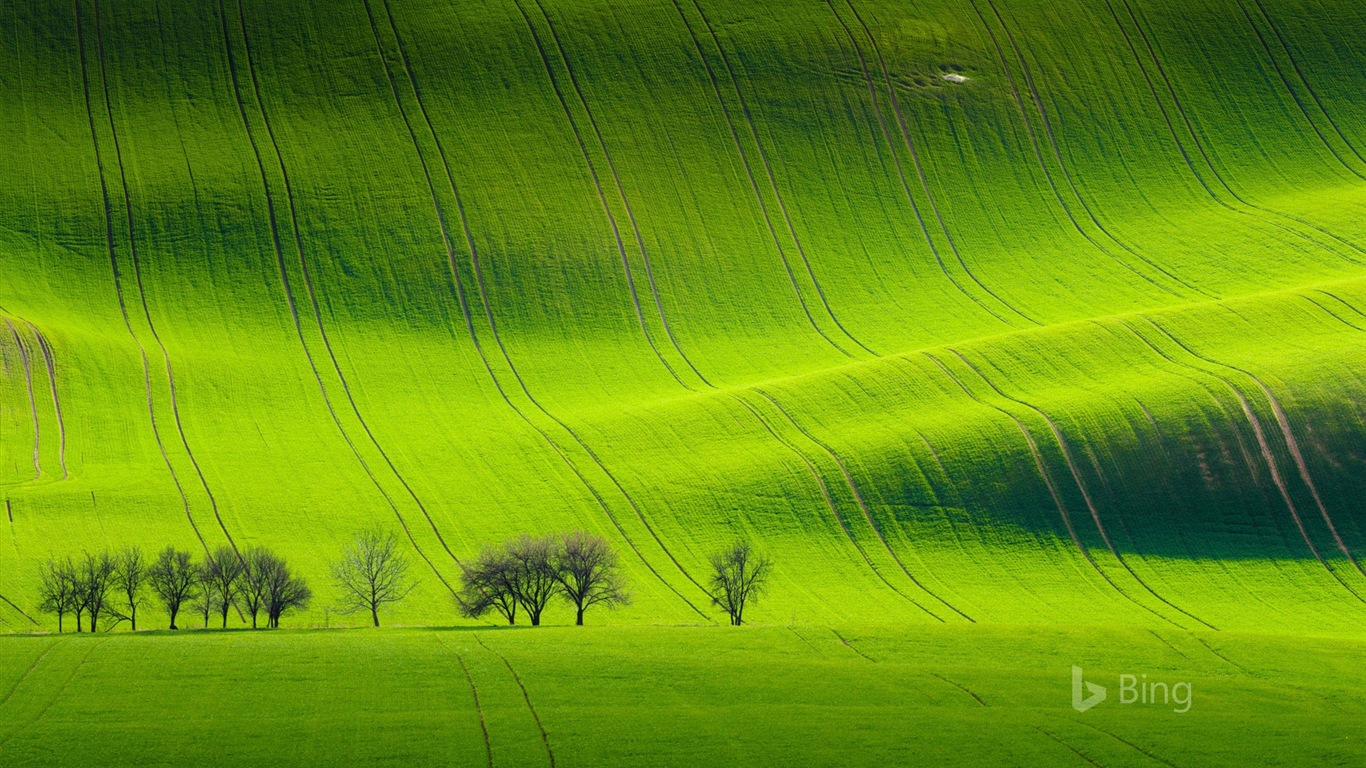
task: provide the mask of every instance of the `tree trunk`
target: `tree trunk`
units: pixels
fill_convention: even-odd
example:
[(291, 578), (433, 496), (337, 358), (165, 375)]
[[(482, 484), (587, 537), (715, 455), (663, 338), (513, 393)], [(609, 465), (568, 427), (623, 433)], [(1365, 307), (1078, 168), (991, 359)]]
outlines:
[(136, 616), (136, 605), (130, 605), (130, 625), (131, 631), (137, 631)]
[(379, 627), (380, 625), (377, 613), (377, 606), (372, 605), (371, 608), (372, 618), (374, 627)]
[(530, 614), (531, 626), (540, 626), (540, 612), (532, 612)]
[(576, 625), (583, 626), (584, 622), (584, 610), (585, 610), (582, 606), (578, 606), (576, 614)]
[(178, 607), (173, 608), (169, 611), (170, 615), (170, 630), (177, 630), (178, 628), (176, 625), (176, 619), (178, 612)]

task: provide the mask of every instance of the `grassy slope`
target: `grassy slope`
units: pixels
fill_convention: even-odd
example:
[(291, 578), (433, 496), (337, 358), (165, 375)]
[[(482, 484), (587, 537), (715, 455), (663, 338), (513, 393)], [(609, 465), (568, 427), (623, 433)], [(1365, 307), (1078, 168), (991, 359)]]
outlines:
[(611, 623), (699, 622), (706, 553), (739, 532), (756, 539), (779, 564), (758, 622), (1060, 624), (1075, 620), (1160, 629), (1357, 633), (1366, 578), (1352, 560), (1363, 545), (1363, 392), (1365, 127), (1350, 84), (1360, 78), (1361, 10), (1342, 2), (885, 2), (783, 3), (362, 0), (337, 4), (240, 2), (8, 3), (0, 61), (0, 157), (0, 307), (13, 326), (0, 328), (0, 481), (9, 510), (0, 525), (0, 623), (29, 630), (36, 560), (104, 545), (269, 543), (311, 575), (327, 603), (326, 564), (353, 530), (374, 520), (403, 525), (419, 555), (424, 584), (395, 617), (401, 623), (454, 622), (443, 584), (481, 543), (520, 532), (584, 527), (610, 536), (622, 552), (638, 600)]
[[(267, 765), (372, 764), (419, 765), (773, 765), (1038, 764), (1042, 765), (1351, 764), (1361, 760), (1362, 745), (1351, 735), (1360, 715), (1360, 640), (1225, 633), (1191, 634), (1108, 627), (1043, 628), (1002, 625), (987, 628), (939, 627), (908, 634), (902, 629), (748, 628), (548, 628), (534, 632), (489, 630), (289, 631), (259, 635), (204, 633), (187, 637), (3, 638), (0, 690), (8, 693), (0, 745), (7, 764)], [(1118, 677), (1126, 672), (1193, 686), (1189, 712), (1174, 702), (1121, 704)], [(1079, 717), (1068, 707), (1067, 688), (1071, 664), (1083, 664), (1088, 679), (1109, 686), (1108, 701)]]

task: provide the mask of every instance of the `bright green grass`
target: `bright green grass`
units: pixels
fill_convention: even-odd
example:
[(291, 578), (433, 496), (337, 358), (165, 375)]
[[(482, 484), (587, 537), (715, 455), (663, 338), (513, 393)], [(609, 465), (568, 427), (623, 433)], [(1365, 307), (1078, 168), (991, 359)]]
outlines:
[[(901, 629), (797, 626), (748, 629), (641, 627), (615, 629), (334, 631), (5, 639), (0, 690), (9, 693), (0, 727), (0, 754), (6, 765), (320, 765), (325, 764), (488, 765), (560, 765), (1045, 765), (1354, 764), (1364, 757), (1355, 725), (1361, 719), (1362, 647), (1358, 640), (1136, 630), (1094, 626)], [(1122, 673), (1191, 686), (1190, 703), (1122, 703), (1119, 678)], [(1082, 665), (1087, 680), (1108, 686), (1107, 700), (1082, 714), (1071, 709), (1071, 666)]]
[[(403, 531), (422, 584), (388, 619), (406, 625), (460, 624), (449, 601), (460, 559), (515, 533), (589, 529), (613, 541), (637, 599), (628, 609), (589, 615), (626, 633), (590, 635), (626, 649), (646, 624), (713, 623), (702, 589), (708, 554), (740, 535), (775, 559), (773, 586), (752, 620), (803, 627), (886, 625), (964, 639), (943, 645), (995, 664), (990, 637), (1056, 632), (1080, 620), (1124, 637), (1246, 638), (1251, 661), (1305, 643), (1354, 644), (1366, 625), (1366, 378), (1366, 114), (1360, 100), (1366, 13), (1344, 0), (838, 0), (794, 3), (717, 0), (348, 0), (338, 3), (224, 0), (0, 3), (0, 361), (0, 631), (33, 632), (52, 623), (33, 609), (40, 560), (103, 547), (271, 545), (314, 582), (316, 605), (287, 626), (337, 625), (327, 565), (356, 529), (379, 522)], [(819, 706), (801, 716), (836, 733), (943, 747), (975, 722), (928, 714), (916, 726), (842, 728)], [(1284, 678), (1313, 691), (1333, 648), (1318, 645)], [(517, 646), (528, 679), (560, 663), (534, 647)], [(762, 697), (800, 689), (805, 660), (788, 665)], [(414, 637), (395, 633), (372, 652), (397, 665)], [(1263, 692), (1229, 690), (1242, 715), (1261, 712)], [(718, 741), (746, 757), (783, 754), (755, 742)], [(1189, 738), (1185, 748), (1272, 749)], [(1050, 761), (1003, 747), (990, 761)], [(680, 726), (676, 755), (704, 729)]]

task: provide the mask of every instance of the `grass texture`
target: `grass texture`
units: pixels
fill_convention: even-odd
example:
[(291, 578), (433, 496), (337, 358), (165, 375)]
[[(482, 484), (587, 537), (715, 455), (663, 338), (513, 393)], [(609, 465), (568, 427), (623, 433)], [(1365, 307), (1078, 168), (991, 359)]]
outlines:
[[(583, 653), (660, 654), (666, 625), (715, 623), (702, 588), (709, 552), (747, 536), (777, 563), (770, 594), (751, 614), (756, 623), (809, 628), (824, 644), (809, 650), (778, 630), (742, 635), (794, 690), (832, 652), (828, 627), (899, 627), (989, 664), (1002, 634), (1062, 632), (1078, 622), (1135, 637), (1254, 637), (1248, 653), (1283, 654), (1300, 637), (1324, 655), (1355, 646), (1366, 620), (1366, 379), (1366, 111), (1356, 90), (1366, 67), (1366, 9), (1345, 0), (588, 0), (100, 1), (0, 0), (0, 576), (0, 631), (31, 633), (52, 623), (34, 611), (38, 561), (106, 546), (272, 546), (314, 582), (319, 600), (287, 625), (336, 625), (326, 567), (355, 530), (379, 522), (403, 533), (422, 584), (390, 619), (405, 625), (458, 624), (450, 599), (460, 559), (515, 533), (583, 529), (607, 536), (622, 555), (635, 604), (588, 620), (627, 627)], [(151, 664), (178, 641), (109, 639), (53, 646), (52, 652), (114, 667), (118, 653)], [(384, 664), (423, 665), (476, 635), (412, 632), (383, 639)], [(295, 660), (370, 650), (356, 634), (265, 639)], [(430, 716), (424, 695), (466, 697), (461, 675), (401, 688), (417, 714), (390, 734), (397, 743)], [(532, 677), (557, 674), (535, 649), (571, 636), (496, 635)], [(183, 652), (212, 666), (251, 640), (198, 639)], [(390, 679), (337, 692), (339, 707), (401, 689)], [(49, 641), (13, 640), (0, 667), (21, 669)], [(679, 724), (707, 718), (700, 689), (679, 693)], [(714, 762), (757, 753), (763, 744), (717, 741)], [(633, 683), (618, 728), (643, 715), (644, 684)], [(38, 731), (9, 730), (0, 751), (37, 748)], [(470, 650), (474, 675), (498, 673), (496, 653)], [(591, 749), (585, 725), (557, 720), (577, 749)], [(316, 741), (294, 761), (332, 762)], [(678, 647), (721, 642), (699, 629)], [(788, 684), (742, 694), (766, 702)], [(458, 739), (479, 746), (466, 716)]]

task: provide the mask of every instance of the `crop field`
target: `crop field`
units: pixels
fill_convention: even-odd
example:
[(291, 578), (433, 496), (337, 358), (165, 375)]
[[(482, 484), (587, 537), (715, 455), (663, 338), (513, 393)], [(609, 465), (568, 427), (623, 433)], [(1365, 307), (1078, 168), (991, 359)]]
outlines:
[[(0, 765), (477, 765), (1360, 764), (1366, 627), (1366, 5), (1343, 0), (0, 0)], [(37, 607), (42, 562), (129, 545), (194, 551), (269, 545), (313, 585), (314, 601), (276, 631), (67, 633)], [(620, 557), (632, 604), (588, 613), (588, 626), (499, 629), (456, 613), (461, 566), (492, 541), (573, 529), (605, 537)], [(398, 533), (418, 583), (377, 631), (338, 611), (329, 568), (357, 531), (380, 524)], [(773, 560), (768, 589), (734, 629), (707, 595), (711, 555), (742, 538)], [(1120, 674), (1189, 684), (1191, 709), (1121, 703)], [(1109, 687), (1109, 701), (1082, 713), (1069, 700), (1070, 666)], [(571, 625), (573, 609), (553, 602), (545, 623)], [(166, 627), (153, 606), (139, 629)]]

